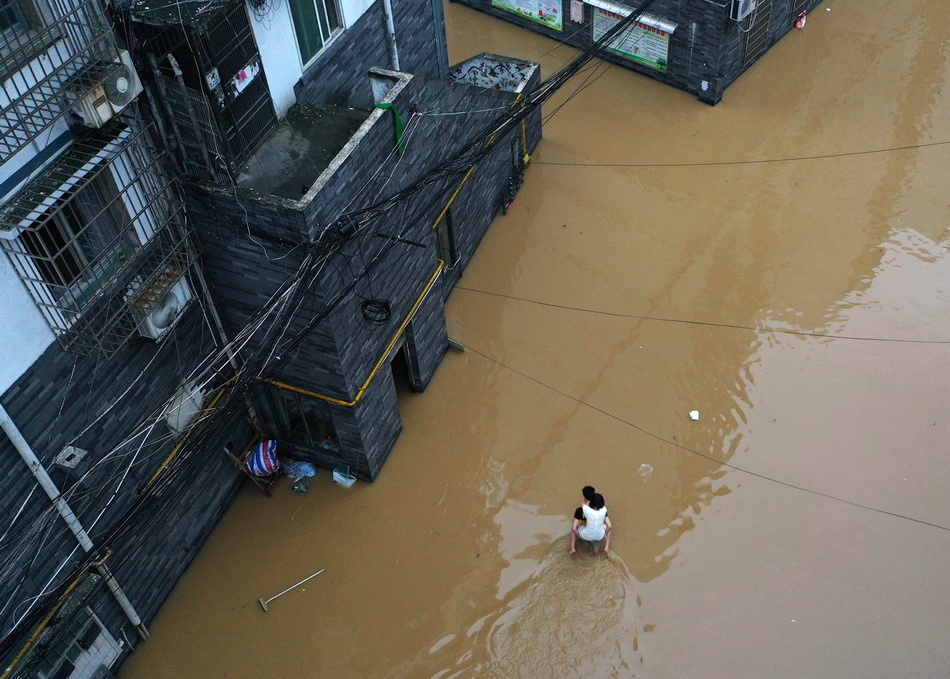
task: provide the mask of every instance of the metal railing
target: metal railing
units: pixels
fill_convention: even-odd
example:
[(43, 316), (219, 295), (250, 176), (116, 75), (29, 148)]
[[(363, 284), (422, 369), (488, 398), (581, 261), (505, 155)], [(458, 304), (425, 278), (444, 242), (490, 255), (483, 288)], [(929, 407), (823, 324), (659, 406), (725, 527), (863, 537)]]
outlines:
[(72, 98), (79, 99), (87, 95), (98, 83), (77, 77), (84, 69), (116, 66), (118, 54), (113, 32), (100, 0), (0, 0), (0, 14), (8, 26), (0, 34), (0, 78), (2, 85), (0, 96), (0, 158), (12, 156), (38, 137), (69, 110), (63, 96), (68, 89)]
[(195, 258), (188, 236), (181, 199), (173, 179), (163, 173), (160, 154), (148, 144), (148, 129), (114, 120), (100, 130), (91, 130), (74, 140), (69, 148), (0, 208), (0, 229), (17, 236), (0, 239), (0, 243), (51, 329), (65, 348), (78, 353), (111, 356), (133, 337), (151, 310), (185, 273)]

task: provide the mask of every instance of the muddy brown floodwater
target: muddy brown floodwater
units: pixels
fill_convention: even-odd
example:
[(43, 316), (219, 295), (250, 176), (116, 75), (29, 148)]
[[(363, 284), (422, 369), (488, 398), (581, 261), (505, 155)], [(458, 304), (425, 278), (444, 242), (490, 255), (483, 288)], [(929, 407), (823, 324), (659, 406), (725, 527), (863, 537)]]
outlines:
[[(947, 0), (830, 0), (765, 56), (713, 107), (620, 68), (607, 68), (550, 121), (513, 210), (496, 221), (449, 303), (449, 333), (470, 350), (449, 353), (425, 394), (400, 396), (405, 430), (377, 482), (343, 489), (321, 472), (306, 497), (280, 485), (271, 500), (246, 487), (169, 600), (144, 643), (120, 673), (122, 677), (542, 678), (553, 677), (947, 677), (950, 672), (950, 458), (947, 454), (950, 353), (950, 338), (950, 86)], [(487, 51), (538, 60), (549, 75), (576, 52), (451, 3), (446, 10), (452, 60)], [(568, 554), (569, 516), (587, 482), (603, 491), (616, 529), (611, 560)], [(327, 572), (261, 610), (257, 602), (322, 567)]]

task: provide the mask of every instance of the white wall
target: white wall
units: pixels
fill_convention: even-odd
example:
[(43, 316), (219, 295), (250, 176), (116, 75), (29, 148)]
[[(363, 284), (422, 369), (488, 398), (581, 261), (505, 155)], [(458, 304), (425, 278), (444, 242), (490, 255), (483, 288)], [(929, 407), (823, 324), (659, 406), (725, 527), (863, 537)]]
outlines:
[(352, 26), (373, 3), (376, 0), (340, 0), (341, 7), (343, 15), (344, 25), (348, 27)]
[(53, 335), (16, 274), (6, 255), (0, 254), (0, 329), (0, 394), (4, 393), (42, 354), (55, 339)]
[(279, 2), (263, 20), (256, 15), (252, 9), (248, 8), (250, 20), (262, 61), (272, 99), (279, 119), (283, 117), (287, 110), (296, 102), (293, 87), (300, 78), (302, 71), (296, 39), (288, 2)]
[[(296, 101), (293, 88), (300, 78), (303, 72), (290, 10), (289, 2), (280, 2), (263, 18), (259, 18), (252, 9), (248, 8), (251, 23), (266, 75), (270, 92), (278, 117), (282, 118), (286, 112)], [(350, 28), (376, 0), (339, 0), (341, 7), (344, 26)]]

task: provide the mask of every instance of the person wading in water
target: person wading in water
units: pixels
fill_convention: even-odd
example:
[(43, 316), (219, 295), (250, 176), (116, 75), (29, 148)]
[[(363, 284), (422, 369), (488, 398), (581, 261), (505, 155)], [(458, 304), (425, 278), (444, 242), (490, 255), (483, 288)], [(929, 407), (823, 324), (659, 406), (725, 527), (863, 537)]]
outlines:
[[(594, 555), (598, 555), (603, 547), (605, 556), (609, 558), (612, 525), (607, 513), (603, 496), (598, 493), (592, 493), (590, 500), (579, 508), (586, 525), (580, 525), (581, 521), (576, 514), (573, 521), (569, 554), (576, 554), (576, 542), (578, 538), (592, 543)], [(585, 487), (585, 491), (590, 487)]]

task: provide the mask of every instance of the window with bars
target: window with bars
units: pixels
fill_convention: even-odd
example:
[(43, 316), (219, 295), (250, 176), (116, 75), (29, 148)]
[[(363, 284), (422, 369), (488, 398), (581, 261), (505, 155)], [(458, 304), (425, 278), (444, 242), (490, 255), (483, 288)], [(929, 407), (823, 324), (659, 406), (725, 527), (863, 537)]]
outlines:
[(0, 6), (0, 35), (2, 35), (4, 45), (8, 44), (9, 40), (19, 32), (28, 28), (30, 24), (25, 15), (21, 7), (19, 2), (9, 2)]
[(308, 64), (323, 48), (332, 36), (338, 32), (342, 27), (341, 15), (336, 0), (290, 0), (290, 7), (297, 39), (298, 48), (303, 64)]
[[(72, 140), (65, 150), (0, 206), (0, 231), (12, 235), (0, 238), (0, 244), (51, 329), (67, 350), (93, 355), (110, 356), (140, 333), (139, 322), (153, 311), (195, 259), (188, 241), (188, 226), (182, 214), (183, 206), (172, 178), (162, 172), (159, 153), (148, 145), (148, 128), (134, 130), (117, 118), (100, 130), (88, 130)], [(151, 330), (145, 336), (156, 339)]]
[(454, 232), (452, 223), (451, 210), (446, 210), (444, 215), (435, 226), (438, 248), (439, 258), (444, 262), (446, 267), (453, 268), (456, 261), (456, 252)]
[(56, 644), (49, 649), (43, 661), (37, 668), (35, 676), (39, 679), (77, 679), (91, 677), (103, 665), (111, 665), (120, 653), (120, 648), (114, 639), (104, 628), (90, 609), (86, 608), (73, 617)]
[(48, 286), (54, 298), (66, 308), (78, 309), (99, 290), (130, 257), (141, 244), (131, 224), (131, 220), (111, 172), (107, 169), (98, 172), (78, 190), (67, 193), (61, 200), (61, 206), (48, 212), (35, 230), (23, 232), (19, 238), (25, 252), (30, 258), (40, 279)]
[(338, 451), (338, 441), (329, 406), (326, 401), (272, 385), (270, 389), (271, 402), (274, 408), (282, 438), (297, 444), (314, 449), (322, 448), (327, 450)]
[(23, 65), (51, 45), (59, 36), (59, 31), (47, 32), (41, 35), (41, 30), (50, 25), (49, 9), (29, 0), (0, 0), (0, 76), (6, 77), (16, 64)]
[(44, 17), (44, 12), (42, 8), (30, 0), (0, 0), (0, 35), (2, 39), (0, 43), (5, 51), (20, 46), (20, 36), (27, 31), (43, 28), (48, 22)]

